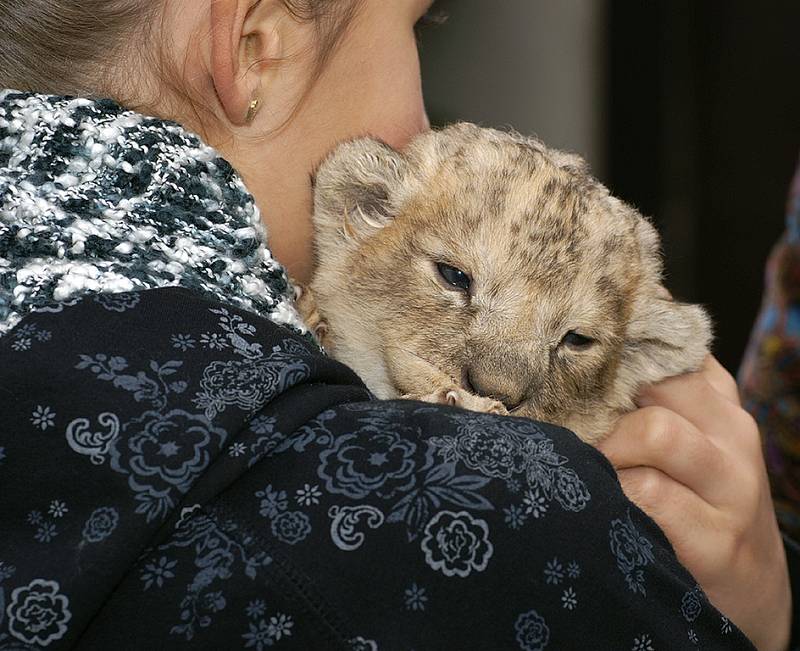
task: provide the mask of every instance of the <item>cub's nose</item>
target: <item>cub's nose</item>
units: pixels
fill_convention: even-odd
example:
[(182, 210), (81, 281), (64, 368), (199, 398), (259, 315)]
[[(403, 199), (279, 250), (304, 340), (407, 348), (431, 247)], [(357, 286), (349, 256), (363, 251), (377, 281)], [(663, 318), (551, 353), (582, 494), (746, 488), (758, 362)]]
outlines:
[(500, 401), (510, 411), (518, 407), (525, 399), (524, 386), (515, 384), (512, 378), (504, 377), (503, 372), (496, 374), (489, 371), (470, 367), (466, 367), (462, 374), (462, 387), (474, 394)]

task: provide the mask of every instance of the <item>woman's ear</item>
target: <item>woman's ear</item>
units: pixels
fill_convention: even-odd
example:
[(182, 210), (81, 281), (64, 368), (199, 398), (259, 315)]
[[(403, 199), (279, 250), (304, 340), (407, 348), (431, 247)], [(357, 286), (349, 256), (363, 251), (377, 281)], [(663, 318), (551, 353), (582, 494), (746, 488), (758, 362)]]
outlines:
[(285, 20), (287, 14), (280, 0), (213, 0), (210, 5), (211, 37), (211, 74), (215, 91), (227, 118), (232, 125), (241, 126), (250, 123), (267, 98), (261, 96), (269, 91), (269, 77), (276, 66), (269, 65), (284, 56), (282, 31), (296, 25), (295, 21)]

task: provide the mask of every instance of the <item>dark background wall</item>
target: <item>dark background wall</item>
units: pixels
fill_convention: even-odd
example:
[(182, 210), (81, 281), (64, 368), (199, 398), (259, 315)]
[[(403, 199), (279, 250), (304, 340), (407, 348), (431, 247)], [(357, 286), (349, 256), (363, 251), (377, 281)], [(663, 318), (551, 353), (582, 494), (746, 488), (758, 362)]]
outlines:
[(435, 123), (465, 118), (495, 126), (511, 125), (523, 132), (536, 133), (548, 143), (585, 154), (597, 175), (618, 195), (654, 218), (663, 236), (669, 288), (680, 298), (705, 303), (715, 318), (717, 334), (715, 352), (728, 369), (736, 370), (760, 302), (764, 264), (770, 248), (782, 231), (787, 187), (800, 153), (800, 1), (782, 0), (758, 3), (747, 0), (513, 0), (441, 0), (436, 4), (451, 16), (444, 26), (424, 29), (420, 37), (428, 108)]

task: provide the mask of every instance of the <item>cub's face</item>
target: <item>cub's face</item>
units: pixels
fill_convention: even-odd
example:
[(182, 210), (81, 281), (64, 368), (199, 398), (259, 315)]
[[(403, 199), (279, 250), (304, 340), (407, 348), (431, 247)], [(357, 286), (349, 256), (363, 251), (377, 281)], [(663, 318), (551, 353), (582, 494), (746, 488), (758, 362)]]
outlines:
[[(474, 393), (501, 400), (512, 413), (569, 426), (591, 440), (593, 427), (605, 427), (610, 414), (632, 407), (631, 399), (638, 386), (699, 365), (710, 335), (707, 321), (700, 308), (674, 303), (661, 285), (657, 235), (647, 220), (614, 198), (586, 173), (580, 160), (521, 137), (465, 124), (419, 137), (403, 156), (369, 140), (344, 145), (320, 170), (317, 179), (316, 223), (319, 266), (314, 286), (320, 308), (332, 327), (333, 353), (367, 378), (377, 378), (376, 367), (386, 371), (371, 389), (383, 397), (420, 393), (441, 373)], [(363, 325), (368, 324), (373, 346), (347, 339), (365, 337)], [(344, 304), (333, 295), (348, 297)]]

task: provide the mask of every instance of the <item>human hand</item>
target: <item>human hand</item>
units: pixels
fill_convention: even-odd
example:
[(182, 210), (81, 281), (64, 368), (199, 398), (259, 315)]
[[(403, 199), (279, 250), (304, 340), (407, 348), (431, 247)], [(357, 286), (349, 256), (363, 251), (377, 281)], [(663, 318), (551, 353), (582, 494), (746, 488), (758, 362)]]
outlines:
[(637, 401), (641, 408), (621, 418), (610, 436), (597, 446), (616, 467), (624, 493), (657, 522), (670, 540), (680, 561), (696, 578), (712, 603), (742, 629), (760, 651), (784, 651), (788, 648), (791, 625), (791, 595), (786, 558), (773, 507), (757, 424), (741, 407), (734, 379), (712, 356), (708, 356), (701, 371), (669, 379), (644, 391)]

